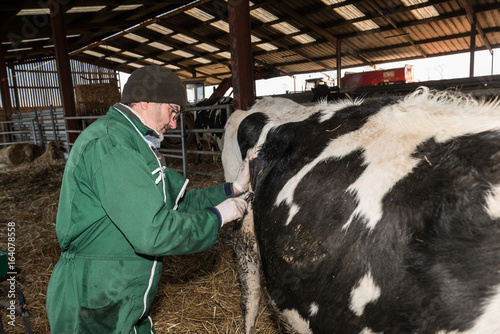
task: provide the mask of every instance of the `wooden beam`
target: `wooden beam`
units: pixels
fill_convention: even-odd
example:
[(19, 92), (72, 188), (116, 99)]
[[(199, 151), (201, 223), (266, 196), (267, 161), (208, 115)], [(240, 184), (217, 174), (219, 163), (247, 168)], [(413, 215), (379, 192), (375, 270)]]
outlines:
[(248, 110), (254, 104), (255, 94), (255, 85), (253, 75), (253, 63), (251, 47), (250, 28), (249, 0), (228, 0), (229, 17), (228, 20), (230, 29), (229, 36), (231, 48), (231, 57), (233, 88), (233, 92), (237, 105), (237, 109)]
[(398, 31), (398, 33), (402, 35), (414, 48), (419, 53), (424, 57), (427, 57), (427, 54), (420, 46), (416, 45), (415, 41), (414, 41), (404, 29), (399, 27), (398, 26), (389, 16), (385, 15), (385, 14), (381, 8), (372, 0), (370, 0), (369, 3), (372, 8), (374, 8), (377, 13), (379, 13), (381, 17)]
[(471, 24), (470, 45), (470, 60), (469, 69), (470, 67), (469, 77), (472, 78), (474, 77), (474, 62), (475, 58), (476, 38), (476, 25), (475, 18), (474, 16), (474, 20)]
[(337, 87), (340, 89), (342, 85), (341, 84), (341, 71), (342, 67), (341, 62), (341, 40), (339, 39), (337, 39), (336, 47), (337, 57), (337, 70), (336, 68), (337, 74)]
[(8, 75), (7, 67), (4, 56), (4, 49), (2, 45), (0, 45), (0, 90), (3, 108), (4, 115), (4, 119), (8, 122), (11, 118), (12, 112), (12, 103), (10, 95), (8, 79)]
[[(48, 4), (50, 9), (51, 23), (55, 48), (59, 82), (59, 86), (64, 116), (69, 117), (76, 115), (76, 109), (74, 92), (72, 78), (70, 60), (68, 54), (66, 39), (66, 34), (64, 24), (63, 11), (63, 7), (58, 0), (49, 0)], [(66, 120), (66, 126), (67, 130), (78, 130), (78, 122), (75, 120)], [(67, 133), (67, 139), (69, 146), (76, 140), (77, 134), (75, 133)]]
[[(458, 2), (462, 8), (464, 8), (467, 14), (467, 16), (466, 14), (468, 20), (471, 25), (471, 31), (473, 30), (477, 31), (478, 35), (482, 42), (487, 48), (490, 52), (490, 54), (493, 54), (493, 49), (482, 28), (478, 23), (476, 19), (476, 15), (474, 10), (469, 0), (458, 0)], [(472, 25), (474, 25), (476, 29), (472, 29)]]
[[(280, 0), (271, 0), (264, 3), (266, 5), (268, 4), (272, 6), (285, 13), (297, 21), (301, 23), (322, 36), (329, 42), (335, 46), (337, 42), (337, 38), (328, 32), (324, 29), (320, 27), (314, 22), (303, 15), (297, 12), (287, 5)], [(363, 58), (358, 55), (358, 51), (353, 47), (344, 41), (344, 46), (347, 45), (350, 50), (350, 53), (355, 57), (361, 60), (364, 64), (369, 66), (373, 66), (374, 64), (366, 59)]]

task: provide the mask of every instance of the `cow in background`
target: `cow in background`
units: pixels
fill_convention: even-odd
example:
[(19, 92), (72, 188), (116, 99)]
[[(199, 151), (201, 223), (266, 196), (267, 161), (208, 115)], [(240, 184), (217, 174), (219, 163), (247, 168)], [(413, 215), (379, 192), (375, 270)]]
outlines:
[(226, 180), (234, 180), (241, 162), (247, 156), (251, 158), (251, 184), (256, 196), (239, 232), (236, 243), (245, 319), (245, 333), (254, 333), (261, 286), (258, 272), (262, 269), (266, 289), (277, 311), (300, 334), (323, 333), (361, 334), (398, 333), (477, 334), (500, 333), (500, 102), (480, 102), (456, 93), (431, 91), (421, 88), (407, 97), (322, 104), (306, 107), (285, 99), (263, 98), (248, 111), (236, 111), (227, 122), (222, 157)]
[[(227, 113), (226, 108), (217, 108), (216, 106), (231, 104), (231, 111), (233, 110), (236, 104), (234, 99), (230, 97), (215, 97), (201, 100), (195, 107), (208, 106), (214, 106), (214, 109), (204, 110), (198, 110), (194, 111), (194, 129), (223, 129), (227, 121)], [(222, 133), (212, 132), (202, 132), (195, 135), (197, 147), (199, 151), (203, 150), (203, 143), (206, 143), (209, 148), (213, 151), (219, 150), (222, 151)], [(198, 157), (198, 163), (201, 162), (201, 154)]]

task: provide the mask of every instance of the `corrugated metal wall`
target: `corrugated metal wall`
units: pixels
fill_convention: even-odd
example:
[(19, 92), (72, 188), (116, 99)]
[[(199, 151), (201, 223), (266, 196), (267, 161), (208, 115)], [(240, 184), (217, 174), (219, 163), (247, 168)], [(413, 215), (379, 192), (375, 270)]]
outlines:
[[(7, 68), (13, 110), (22, 112), (33, 111), (35, 107), (39, 110), (44, 109), (48, 109), (51, 105), (58, 108), (62, 105), (60, 96), (56, 62), (54, 58), (50, 58), (36, 62), (15, 64)], [(114, 70), (93, 65), (75, 60), (70, 60), (72, 72), (73, 86), (94, 83), (107, 83), (119, 80), (118, 73)]]

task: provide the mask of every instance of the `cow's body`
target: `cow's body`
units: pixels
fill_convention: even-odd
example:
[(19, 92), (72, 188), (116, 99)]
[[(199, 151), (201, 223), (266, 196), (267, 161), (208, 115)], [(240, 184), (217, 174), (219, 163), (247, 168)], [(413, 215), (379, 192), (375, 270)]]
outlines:
[(259, 249), (267, 291), (281, 313), (299, 333), (398, 333), (500, 333), (500, 109), (497, 104), (482, 104), (446, 93), (432, 94), (424, 89), (402, 100), (392, 99), (304, 107), (284, 99), (263, 99), (248, 112), (238, 111), (227, 121), (223, 157), (226, 178), (233, 180), (242, 157), (251, 156), (252, 184), (255, 194), (252, 215), (245, 219), (239, 246), (239, 255), (246, 258), (241, 262), (246, 331), (252, 333), (260, 287), (258, 283)]
[[(214, 106), (214, 109), (202, 110), (198, 110), (194, 112), (194, 129), (215, 129), (220, 130), (224, 129), (228, 115), (225, 107), (217, 108), (217, 106), (226, 105), (231, 105), (231, 111), (233, 110), (235, 102), (231, 97), (216, 97), (214, 98), (206, 99), (199, 102), (195, 107), (210, 106)], [(203, 132), (196, 135), (197, 150), (203, 150), (203, 143), (206, 143), (209, 148), (213, 151), (222, 150), (222, 132)], [(202, 159), (199, 155), (199, 161)]]

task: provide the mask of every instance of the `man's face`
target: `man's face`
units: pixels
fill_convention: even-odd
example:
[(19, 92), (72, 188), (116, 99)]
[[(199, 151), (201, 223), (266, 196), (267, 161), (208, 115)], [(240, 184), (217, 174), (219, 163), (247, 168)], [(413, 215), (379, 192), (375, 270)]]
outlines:
[(178, 111), (180, 111), (180, 106), (176, 104), (160, 103), (156, 103), (150, 102), (148, 108), (148, 119), (145, 119), (147, 124), (161, 134), (164, 134), (167, 130), (176, 128)]

